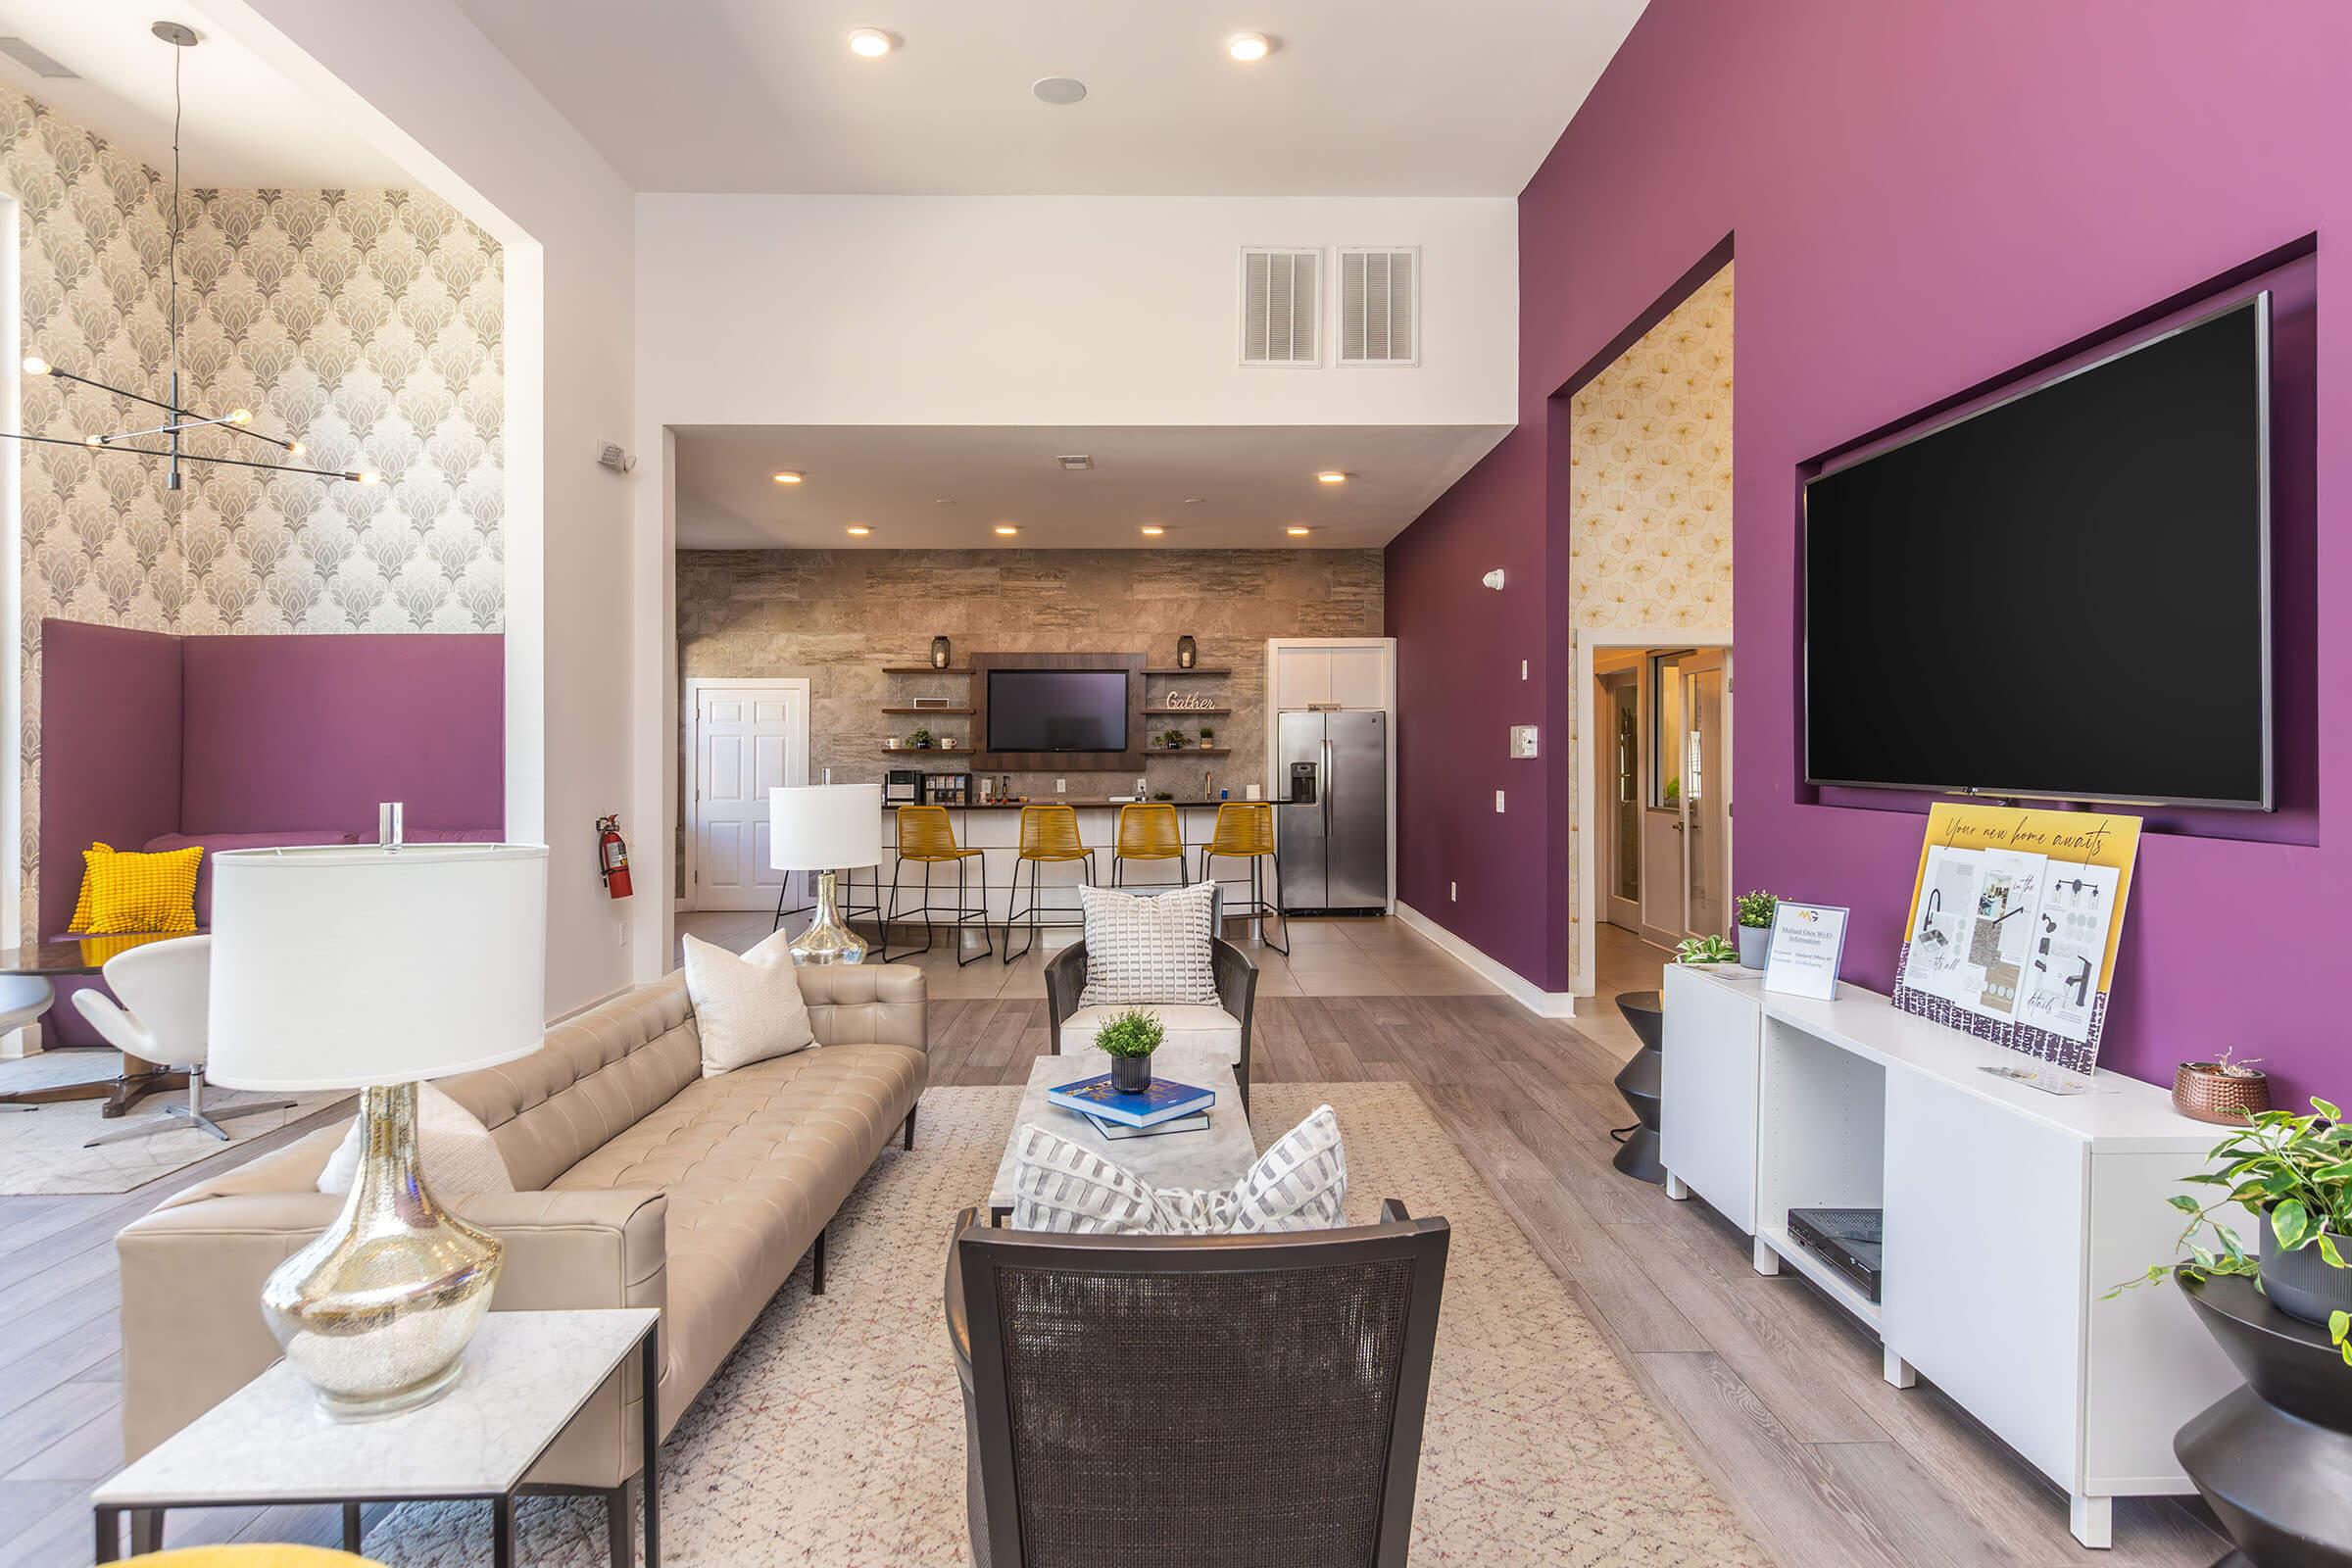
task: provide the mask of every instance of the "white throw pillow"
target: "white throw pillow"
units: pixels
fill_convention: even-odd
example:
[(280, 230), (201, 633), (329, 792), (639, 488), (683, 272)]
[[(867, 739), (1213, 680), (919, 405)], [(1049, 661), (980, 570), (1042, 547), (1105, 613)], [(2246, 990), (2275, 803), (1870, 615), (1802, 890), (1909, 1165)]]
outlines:
[[(419, 1168), (428, 1189), (441, 1200), (482, 1193), (509, 1193), (515, 1190), (494, 1139), (481, 1121), (430, 1082), (419, 1085), (416, 1118)], [(354, 1184), (366, 1144), (364, 1124), (356, 1117), (349, 1132), (328, 1159), (316, 1184), (320, 1193), (347, 1194)]]
[(701, 1042), (702, 1075), (709, 1079), (757, 1062), (794, 1053), (815, 1044), (810, 1018), (789, 955), (787, 935), (780, 930), (741, 956), (687, 934), (683, 939), (685, 976)]
[(1344, 1223), (1348, 1179), (1343, 1141), (1334, 1111), (1326, 1103), (1273, 1143), (1231, 1190), (1153, 1188), (1116, 1162), (1033, 1123), (1018, 1129), (1011, 1224), (1020, 1229), (1085, 1234), (1243, 1234), (1333, 1228)]
[(1205, 882), (1164, 893), (1145, 895), (1080, 886), (1088, 974), (1080, 1006), (1163, 1003), (1190, 1004), (1218, 1003), (1210, 952), (1217, 887)]

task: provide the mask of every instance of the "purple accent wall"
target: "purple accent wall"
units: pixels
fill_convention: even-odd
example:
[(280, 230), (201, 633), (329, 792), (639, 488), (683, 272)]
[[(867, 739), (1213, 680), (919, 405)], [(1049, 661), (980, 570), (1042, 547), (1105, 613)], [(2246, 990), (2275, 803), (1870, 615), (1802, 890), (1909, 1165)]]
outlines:
[(29, 941), (64, 933), (73, 913), (84, 872), (81, 852), (95, 840), (129, 851), (179, 827), (182, 732), (182, 638), (164, 634), (56, 620), (42, 621), (41, 767), (43, 786), (39, 816), (38, 933), (25, 933)]
[(322, 824), (373, 831), (378, 802), (403, 801), (406, 822), (417, 828), (468, 829), (501, 822), (504, 816), (504, 640), (497, 635), (327, 635), (319, 636), (207, 636), (186, 638), (186, 747), (179, 831), (192, 834), (262, 832)]
[[(1969, 6), (1855, 6), (1848, 0), (1785, 0), (1771, 7), (1654, 0), (1520, 201), (1520, 428), (1389, 548), (1388, 619), (1399, 642), (1400, 897), (1530, 978), (1557, 990), (1567, 977), (1567, 833), (1493, 813), (1494, 788), (1563, 804), (1566, 792), (1565, 463), (1545, 403), (1728, 234), (1736, 237), (1736, 882), (1853, 906), (1848, 975), (1883, 990), (1889, 982), (1923, 821), (1910, 802), (1817, 801), (1798, 781), (1796, 510), (1800, 466), (2304, 239), (2352, 232), (2351, 112), (2340, 74), (2352, 51), (2352, 9), (2328, 0), (2275, 0), (2257, 25), (2197, 0), (2148, 0), (2129, 15), (2082, 0), (1981, 0)], [(2316, 440), (2306, 474), (2281, 478), (2281, 591), (2299, 549), (2315, 619), (2298, 630), (2282, 597), (2280, 666), (2302, 662), (2308, 683), (2284, 694), (2282, 759), (2315, 782), (2284, 842), (2157, 832), (2143, 844), (2102, 1063), (2153, 1081), (2226, 1044), (2267, 1059), (2289, 1095), (2352, 1088), (2328, 987), (2352, 885), (2352, 853), (2321, 831), (2352, 777), (2352, 643), (2322, 635), (2330, 597), (2352, 606), (2352, 565), (2324, 521), (2352, 484), (2352, 444)], [(2345, 317), (2304, 318), (2320, 408), (2352, 370)], [(1499, 725), (1536, 716), (1559, 738), (1542, 762), (1504, 763)], [(1476, 587), (1478, 573), (1500, 564), (1516, 580), (1502, 597)], [(2311, 264), (2318, 291), (2342, 254), (2323, 244)]]

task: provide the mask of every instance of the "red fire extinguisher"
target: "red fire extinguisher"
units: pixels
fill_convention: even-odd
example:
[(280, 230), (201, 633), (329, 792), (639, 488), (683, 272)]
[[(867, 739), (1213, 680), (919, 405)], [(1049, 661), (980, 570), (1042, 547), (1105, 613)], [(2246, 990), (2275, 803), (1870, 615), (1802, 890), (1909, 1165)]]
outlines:
[(618, 828), (617, 813), (600, 818), (597, 823), (599, 835), (599, 869), (612, 898), (618, 900), (630, 897), (632, 892), (627, 846)]

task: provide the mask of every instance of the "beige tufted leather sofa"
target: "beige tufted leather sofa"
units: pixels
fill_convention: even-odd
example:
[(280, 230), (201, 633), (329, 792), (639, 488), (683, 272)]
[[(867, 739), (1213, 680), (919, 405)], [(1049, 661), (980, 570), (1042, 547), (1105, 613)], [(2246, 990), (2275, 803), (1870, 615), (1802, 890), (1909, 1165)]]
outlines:
[[(821, 1289), (823, 1227), (901, 1126), (911, 1149), (915, 1102), (927, 1080), (925, 985), (921, 970), (899, 964), (801, 969), (818, 1047), (706, 1080), (683, 975), (674, 973), (555, 1026), (541, 1050), (515, 1062), (439, 1083), (492, 1131), (516, 1192), (439, 1197), (507, 1246), (493, 1310), (649, 1306), (662, 1308), (661, 1429), (666, 1434), (812, 1246)], [(344, 1200), (315, 1191), (318, 1176), (345, 1129), (339, 1125), (175, 1196), (120, 1233), (125, 1459), (142, 1454), (263, 1370), (278, 1353), (257, 1305), (266, 1274), (326, 1226)], [(638, 1364), (633, 1356), (583, 1410), (530, 1476), (535, 1485), (614, 1489), (639, 1470)]]

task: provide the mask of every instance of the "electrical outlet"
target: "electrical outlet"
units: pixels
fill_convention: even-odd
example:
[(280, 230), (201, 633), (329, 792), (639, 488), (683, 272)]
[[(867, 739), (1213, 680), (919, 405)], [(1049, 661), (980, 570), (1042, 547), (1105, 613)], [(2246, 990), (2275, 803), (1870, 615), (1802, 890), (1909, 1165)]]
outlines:
[(1062, 794), (1066, 794), (1066, 778), (1058, 777), (1055, 780), (1055, 791), (1057, 795)]
[(1497, 789), (1494, 796), (1494, 809), (1499, 814), (1505, 812), (1505, 796), (1503, 791)]
[(1449, 881), (1448, 888), (1449, 898), (1449, 902), (1458, 902), (1458, 888), (1455, 882)]
[(1508, 756), (1514, 760), (1535, 759), (1538, 755), (1538, 730), (1536, 725), (1513, 725), (1509, 731)]

